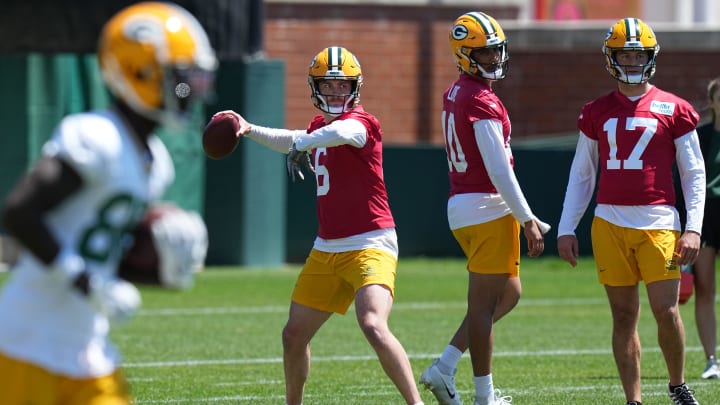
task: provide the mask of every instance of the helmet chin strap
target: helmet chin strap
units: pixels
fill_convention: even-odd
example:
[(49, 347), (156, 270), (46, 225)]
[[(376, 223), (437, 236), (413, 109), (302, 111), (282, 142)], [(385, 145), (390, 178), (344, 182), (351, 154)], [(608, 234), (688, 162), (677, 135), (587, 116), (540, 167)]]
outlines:
[(621, 65), (613, 58), (609, 60), (612, 66), (606, 66), (607, 71), (617, 80), (627, 84), (642, 84), (650, 80), (653, 75), (654, 67), (654, 56), (648, 62), (643, 65), (631, 66), (634, 67), (638, 67), (642, 66), (642, 71), (639, 73), (626, 73), (625, 69), (632, 67), (628, 65)]
[(474, 75), (484, 79), (491, 80), (499, 80), (503, 78), (504, 69), (501, 63), (496, 64), (497, 68), (493, 70), (489, 71), (484, 69), (480, 63), (474, 62), (475, 67), (476, 67), (479, 74)]
[(482, 77), (489, 80), (497, 80), (502, 77), (503, 73), (503, 70), (501, 66), (497, 69), (493, 71), (488, 71), (484, 70), (478, 63), (478, 69), (481, 73), (481, 77)]
[(328, 106), (328, 114), (333, 115), (339, 115), (345, 112), (345, 106)]
[(619, 73), (617, 76), (618, 80), (627, 84), (642, 84), (646, 82), (650, 79), (648, 72), (653, 67), (649, 66), (644, 66), (642, 73), (635, 73), (631, 74), (625, 73), (621, 67), (616, 68)]
[(624, 74), (627, 83), (630, 84), (639, 84), (643, 83), (644, 74)]

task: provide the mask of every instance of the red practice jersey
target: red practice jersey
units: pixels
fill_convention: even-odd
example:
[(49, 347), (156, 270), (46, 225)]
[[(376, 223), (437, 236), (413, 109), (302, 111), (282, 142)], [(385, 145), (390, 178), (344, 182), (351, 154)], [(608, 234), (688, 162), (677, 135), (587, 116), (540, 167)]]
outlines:
[[(313, 159), (316, 173), (317, 193), (317, 212), (319, 224), (318, 236), (324, 239), (338, 239), (379, 229), (395, 227), (395, 224), (389, 206), (387, 193), (383, 175), (382, 156), (382, 131), (378, 120), (372, 115), (364, 111), (361, 105), (338, 117), (337, 120), (354, 119), (364, 124), (367, 131), (366, 143), (362, 148), (346, 145), (313, 149)], [(308, 128), (308, 133), (327, 125), (320, 114), (312, 120)]]
[(616, 90), (585, 105), (578, 119), (578, 128), (588, 137), (598, 142), (599, 163), (600, 171), (597, 200), (598, 204), (625, 205), (675, 205), (675, 197), (672, 172), (676, 151), (674, 140), (694, 130), (700, 117), (689, 103), (673, 94), (652, 87), (650, 91), (634, 102)]
[(503, 137), (506, 151), (512, 167), (513, 162), (509, 146), (511, 127), (506, 108), (488, 84), (483, 81), (475, 79), (468, 75), (463, 74), (444, 92), (442, 118), (443, 131), (449, 167), (450, 195), (466, 193), (497, 193), (488, 173), (477, 144), (473, 127), (474, 122), (481, 120), (495, 120), (502, 124)]

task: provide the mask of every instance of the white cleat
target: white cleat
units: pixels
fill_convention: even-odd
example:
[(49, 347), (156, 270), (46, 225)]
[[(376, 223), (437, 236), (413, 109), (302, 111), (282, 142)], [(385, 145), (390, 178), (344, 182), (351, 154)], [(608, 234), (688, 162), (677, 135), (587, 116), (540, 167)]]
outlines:
[(495, 389), (495, 392), (488, 397), (484, 399), (484, 403), (479, 397), (475, 399), (474, 405), (512, 405), (512, 396), (502, 396), (500, 389)]
[(432, 392), (438, 401), (440, 405), (462, 405), (462, 402), (456, 389), (454, 376), (458, 369), (454, 370), (452, 375), (442, 373), (437, 366), (439, 359), (435, 359), (432, 363), (422, 374), (419, 382)]
[(717, 361), (713, 355), (708, 360), (704, 371), (701, 375), (701, 378), (706, 379), (716, 379), (720, 378), (720, 369), (718, 365)]

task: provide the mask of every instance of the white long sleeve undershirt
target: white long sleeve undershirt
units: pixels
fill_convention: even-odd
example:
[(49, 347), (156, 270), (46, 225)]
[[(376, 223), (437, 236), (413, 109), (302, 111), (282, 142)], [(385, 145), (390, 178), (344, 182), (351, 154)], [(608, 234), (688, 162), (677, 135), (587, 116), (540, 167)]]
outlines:
[(320, 147), (330, 147), (348, 144), (360, 148), (364, 146), (367, 138), (367, 131), (365, 126), (355, 118), (335, 121), (310, 133), (303, 130), (293, 130), (277, 128), (270, 128), (252, 124), (251, 130), (246, 136), (263, 145), (275, 151), (287, 154), (294, 142), (299, 151), (308, 151)]
[(296, 137), (301, 136), (307, 132), (303, 130), (293, 130), (263, 127), (252, 123), (251, 130), (246, 136), (274, 151), (286, 154), (288, 153)]
[(536, 220), (541, 227), (543, 233), (547, 232), (550, 226), (538, 220), (533, 214), (521, 189), (514, 172), (508, 160), (511, 152), (505, 148), (501, 122), (494, 120), (478, 120), (473, 125), (476, 141), (490, 179), (498, 192), (509, 208), (515, 218), (522, 224), (532, 219)]
[(687, 134), (678, 138), (674, 141), (676, 148), (676, 162), (681, 182), (687, 214), (685, 230), (701, 233), (704, 211), (706, 188), (706, 179), (704, 159), (701, 150), (698, 136), (695, 129)]
[(571, 166), (568, 183), (560, 221), (558, 227), (558, 236), (567, 235), (574, 235), (574, 232), (590, 202), (595, 188), (597, 176), (598, 149), (597, 142), (580, 133), (575, 153)]
[(336, 120), (325, 126), (307, 134), (303, 134), (295, 140), (296, 147), (302, 151), (306, 151), (321, 147), (330, 147), (342, 145), (350, 145), (361, 149), (365, 145), (367, 138), (367, 130), (364, 124), (357, 120), (350, 118), (351, 119)]

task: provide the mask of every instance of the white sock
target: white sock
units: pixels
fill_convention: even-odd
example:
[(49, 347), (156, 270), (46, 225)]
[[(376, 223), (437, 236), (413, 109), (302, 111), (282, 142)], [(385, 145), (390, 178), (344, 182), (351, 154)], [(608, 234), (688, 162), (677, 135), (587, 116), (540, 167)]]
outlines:
[(463, 354), (460, 350), (455, 347), (451, 345), (448, 345), (443, 352), (440, 357), (438, 363), (438, 367), (440, 371), (444, 374), (450, 375), (454, 374), (458, 364)]
[(489, 399), (494, 400), (494, 386), (492, 378), (492, 374), (489, 374), (485, 376), (474, 376), (473, 380), (475, 388), (476, 400), (479, 404), (483, 404)]

